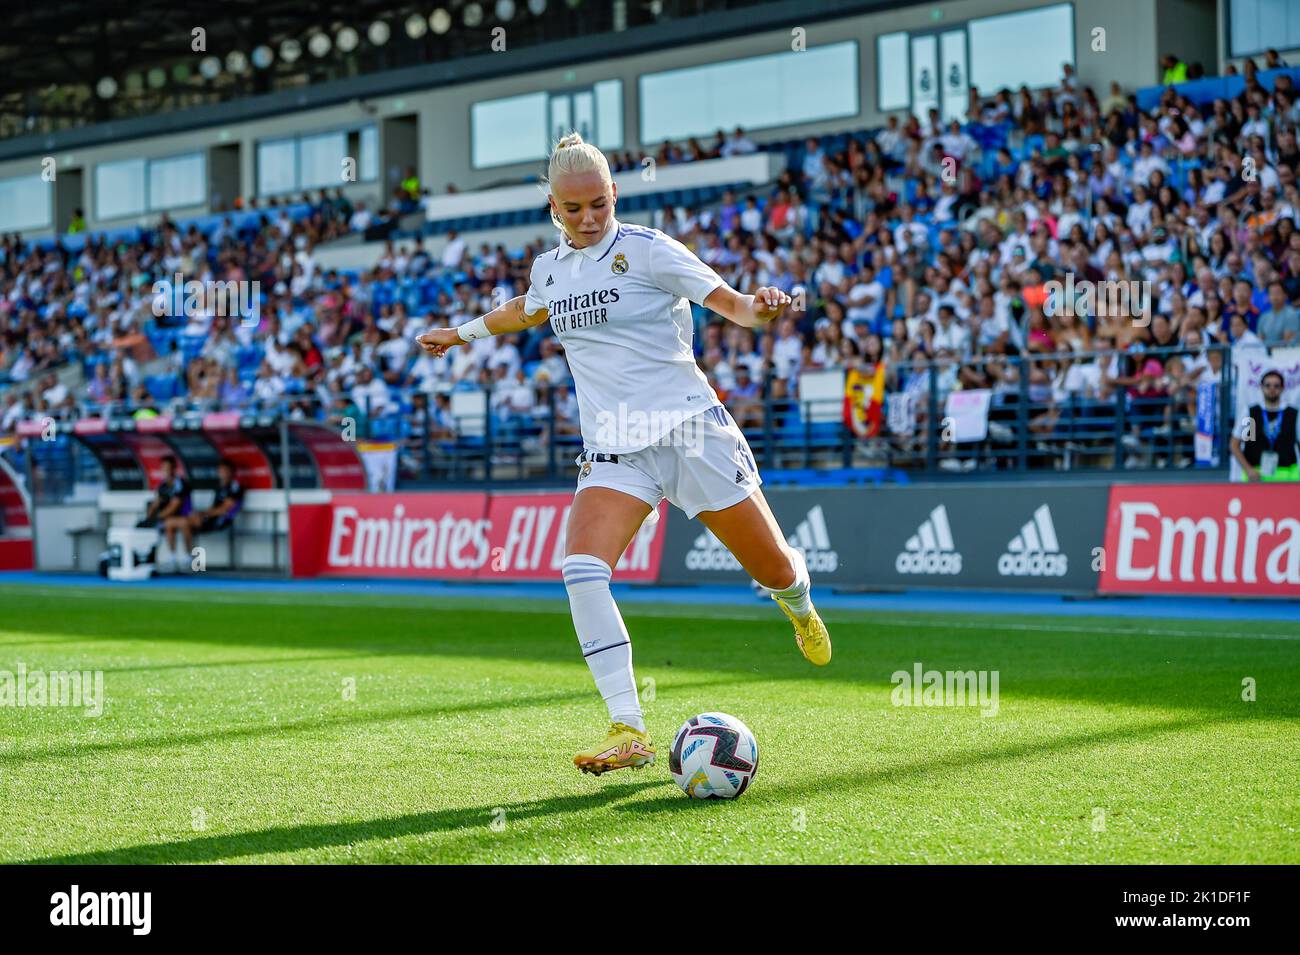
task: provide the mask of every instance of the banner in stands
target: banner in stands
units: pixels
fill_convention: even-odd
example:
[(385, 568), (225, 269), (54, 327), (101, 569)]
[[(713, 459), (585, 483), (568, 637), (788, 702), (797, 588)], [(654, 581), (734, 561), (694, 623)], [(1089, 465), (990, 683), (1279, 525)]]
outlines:
[(357, 441), (356, 448), (364, 466), (368, 490), (372, 492), (395, 492), (398, 463), (398, 447), (396, 442), (383, 442)]
[[(1096, 588), (1094, 561), (1105, 523), (1108, 486), (1100, 484), (1005, 484), (923, 485), (810, 489), (765, 488), (765, 493), (791, 545), (802, 548), (814, 578), (825, 584), (867, 588), (969, 587), (973, 588), (1089, 592)], [(735, 559), (711, 532), (672, 508), (660, 579), (664, 583), (740, 582), (749, 578)]]
[(1105, 565), (1098, 588), (1104, 593), (1247, 595), (1300, 598), (1300, 494), (1294, 484), (1251, 484), (1117, 485), (1111, 488), (1109, 515), (1105, 537)]
[[(565, 533), (572, 493), (450, 493), (334, 494), (329, 503), (291, 505), (293, 576), (406, 577), (441, 579), (560, 580)], [(659, 577), (667, 504), (660, 506), (660, 521), (643, 526), (615, 568), (615, 582), (654, 582)]]
[(987, 440), (989, 412), (992, 391), (985, 389), (964, 389), (950, 393), (945, 403), (946, 426), (950, 424), (952, 429), (952, 439), (955, 443), (978, 442)]
[(1197, 382), (1196, 393), (1196, 427), (1194, 439), (1194, 450), (1196, 467), (1218, 467), (1220, 463), (1220, 456), (1215, 444), (1215, 438), (1219, 429), (1219, 390), (1222, 383), (1216, 378), (1207, 379), (1205, 375)]

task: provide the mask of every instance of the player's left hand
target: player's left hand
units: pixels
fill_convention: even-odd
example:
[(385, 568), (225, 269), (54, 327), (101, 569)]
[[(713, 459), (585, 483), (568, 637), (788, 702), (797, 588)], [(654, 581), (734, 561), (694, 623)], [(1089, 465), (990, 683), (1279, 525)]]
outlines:
[(781, 313), (792, 301), (791, 297), (779, 288), (773, 287), (760, 287), (754, 293), (753, 311), (756, 318), (765, 323), (769, 322), (777, 318)]
[(446, 354), (448, 349), (462, 343), (459, 334), (455, 328), (436, 328), (416, 337), (416, 341), (426, 352), (434, 357), (440, 357)]

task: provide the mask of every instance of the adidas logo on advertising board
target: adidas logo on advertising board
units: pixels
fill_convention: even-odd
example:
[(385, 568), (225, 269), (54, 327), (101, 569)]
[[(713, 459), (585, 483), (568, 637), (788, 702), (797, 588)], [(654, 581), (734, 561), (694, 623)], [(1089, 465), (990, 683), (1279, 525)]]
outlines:
[(740, 563), (711, 531), (706, 529), (694, 541), (691, 550), (685, 555), (685, 567), (690, 570), (727, 571), (742, 571)]
[(895, 570), (901, 574), (930, 574), (955, 575), (962, 572), (962, 555), (956, 550), (945, 505), (941, 504), (932, 510), (913, 536), (908, 539), (902, 552), (896, 556)]
[(827, 573), (836, 571), (838, 566), (838, 553), (831, 548), (831, 543), (823, 511), (819, 504), (808, 512), (804, 520), (799, 523), (794, 532), (787, 540), (790, 545), (801, 550), (810, 572), (822, 572)]
[(1043, 504), (1033, 512), (1033, 516), (1010, 541), (1005, 552), (998, 560), (998, 573), (1004, 576), (1029, 576), (1034, 577), (1065, 576), (1068, 568), (1068, 557), (1061, 552), (1049, 506)]
[[(835, 572), (838, 567), (838, 554), (832, 547), (822, 507), (818, 505), (811, 509), (788, 539), (788, 543), (802, 551), (810, 572)], [(689, 570), (742, 571), (741, 565), (722, 543), (711, 531), (706, 530), (695, 539), (690, 551), (686, 554), (685, 565)]]

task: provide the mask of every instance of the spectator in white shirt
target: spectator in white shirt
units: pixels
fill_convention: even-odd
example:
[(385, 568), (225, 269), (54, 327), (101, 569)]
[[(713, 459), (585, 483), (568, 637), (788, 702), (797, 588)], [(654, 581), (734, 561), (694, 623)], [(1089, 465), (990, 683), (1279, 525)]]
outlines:
[(349, 227), (352, 232), (362, 232), (369, 228), (373, 219), (372, 213), (368, 210), (364, 201), (359, 201), (349, 221)]
[(1071, 231), (1076, 224), (1084, 224), (1078, 201), (1074, 195), (1067, 195), (1063, 202), (1063, 211), (1058, 219), (1057, 228), (1058, 239), (1063, 240), (1071, 234)]
[(806, 145), (806, 151), (802, 166), (803, 175), (812, 182), (813, 188), (824, 189), (827, 183), (827, 172), (825, 166), (825, 153), (815, 138), (808, 138)]
[(938, 320), (935, 327), (933, 340), (935, 351), (949, 350), (958, 355), (964, 355), (968, 352), (970, 338), (969, 333), (965, 326), (957, 322), (955, 310), (949, 305), (939, 305), (938, 310)]
[(833, 287), (838, 287), (844, 281), (847, 271), (844, 264), (837, 254), (832, 254), (818, 266), (814, 274), (814, 279), (819, 285), (829, 285)]
[(521, 368), (517, 368), (512, 372), (507, 365), (496, 365), (493, 371), (492, 407), (498, 416), (525, 415), (532, 412), (536, 403), (533, 388), (526, 378)]
[(955, 182), (943, 181), (941, 188), (940, 196), (936, 201), (933, 213), (933, 218), (936, 223), (946, 223), (954, 221), (956, 204), (960, 199)]
[(803, 360), (803, 338), (798, 333), (796, 320), (789, 315), (781, 320), (778, 336), (773, 347), (772, 357), (778, 377), (789, 378), (798, 372)]
[(864, 319), (876, 327), (884, 311), (886, 293), (883, 286), (876, 277), (872, 266), (864, 266), (856, 278), (856, 282), (848, 293), (846, 315), (851, 321)]
[(464, 239), (460, 237), (455, 230), (451, 230), (448, 235), (448, 242), (440, 257), (440, 262), (444, 268), (453, 269), (459, 269), (465, 254), (467, 245)]
[(906, 154), (906, 139), (899, 128), (899, 120), (897, 115), (890, 115), (887, 119), (887, 125), (877, 136), (875, 141), (884, 155), (896, 162), (903, 162)]
[(386, 338), (374, 348), (376, 356), (387, 376), (397, 380), (405, 368), (412, 346), (411, 339), (397, 334)]
[(428, 393), (434, 392), (445, 386), (448, 380), (450, 372), (450, 363), (443, 358), (435, 358), (427, 353), (422, 352), (412, 367), (410, 374), (418, 390)]
[(260, 368), (253, 387), (253, 396), (257, 401), (268, 404), (273, 404), (285, 392), (285, 384), (269, 362), (264, 361)]
[(1152, 203), (1148, 197), (1146, 189), (1138, 185), (1134, 190), (1134, 199), (1126, 214), (1125, 223), (1136, 236), (1145, 236), (1150, 227), (1152, 218)]
[(752, 154), (758, 150), (755, 143), (746, 137), (741, 127), (737, 127), (732, 135), (721, 148), (720, 153), (724, 157)]
[(540, 348), (541, 361), (535, 372), (536, 378), (554, 383), (564, 381), (572, 377), (568, 364), (561, 352), (558, 341), (553, 337), (547, 337), (542, 340)]
[(928, 231), (924, 225), (914, 221), (914, 213), (912, 207), (908, 205), (903, 205), (900, 211), (900, 224), (895, 227), (893, 235), (895, 247), (900, 255), (909, 248), (916, 248), (924, 250), (928, 245)]
[(515, 372), (521, 369), (522, 365), (521, 355), (515, 343), (515, 336), (511, 335), (495, 336), (490, 339), (495, 346), (486, 359), (486, 363), (489, 370), (495, 377), (497, 368), (504, 366), (507, 370), (507, 378), (513, 378)]
[(368, 366), (363, 366), (358, 373), (357, 380), (351, 391), (351, 399), (362, 412), (371, 415), (383, 415), (390, 409), (392, 402), (388, 386), (381, 380), (375, 377)]
[(69, 393), (67, 387), (52, 372), (45, 379), (42, 397), (45, 402), (52, 407), (60, 405), (64, 402)]
[(1147, 267), (1146, 271), (1148, 280), (1154, 281), (1156, 277), (1171, 261), (1178, 248), (1176, 244), (1169, 238), (1167, 231), (1162, 225), (1152, 231), (1150, 241), (1142, 247), (1141, 252), (1143, 260)]
[(1139, 156), (1134, 163), (1130, 182), (1135, 186), (1144, 186), (1148, 184), (1152, 172), (1160, 170), (1167, 179), (1170, 172), (1167, 162), (1160, 156), (1154, 153), (1151, 142), (1145, 140), (1139, 148)]
[(1253, 101), (1247, 105), (1247, 120), (1242, 126), (1238, 137), (1243, 143), (1255, 136), (1260, 137), (1267, 147), (1271, 136), (1269, 124), (1260, 114), (1259, 108)]
[(0, 433), (7, 433), (12, 432), (20, 421), (33, 412), (30, 393), (24, 393), (21, 397), (15, 393), (11, 395), (9, 404), (0, 420)]
[(973, 156), (979, 147), (974, 139), (964, 131), (957, 120), (953, 120), (949, 125), (948, 130), (939, 140), (945, 156), (955, 158), (959, 164), (965, 161), (967, 156)]

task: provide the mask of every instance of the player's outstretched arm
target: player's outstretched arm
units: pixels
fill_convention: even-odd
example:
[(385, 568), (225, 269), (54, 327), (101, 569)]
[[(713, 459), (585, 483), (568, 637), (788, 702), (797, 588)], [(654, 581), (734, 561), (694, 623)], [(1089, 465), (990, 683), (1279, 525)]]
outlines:
[(443, 355), (451, 347), (489, 336), (516, 332), (542, 324), (549, 318), (547, 309), (543, 308), (531, 314), (525, 311), (525, 295), (515, 297), (483, 316), (455, 328), (434, 329), (417, 337), (416, 341), (425, 351), (436, 357)]
[(724, 283), (708, 295), (702, 304), (707, 308), (744, 327), (756, 327), (764, 325), (777, 318), (792, 300), (788, 294), (776, 287), (760, 287), (751, 295), (742, 295)]

